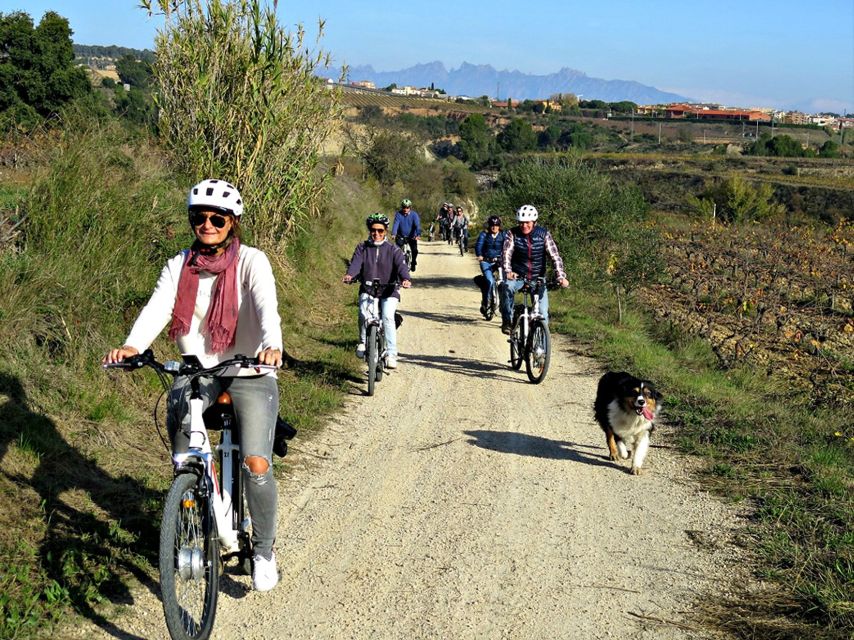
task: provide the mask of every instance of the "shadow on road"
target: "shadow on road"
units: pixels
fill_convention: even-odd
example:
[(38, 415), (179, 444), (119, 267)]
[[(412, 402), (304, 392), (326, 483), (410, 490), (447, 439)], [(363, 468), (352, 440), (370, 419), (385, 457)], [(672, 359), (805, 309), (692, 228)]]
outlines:
[(470, 289), (474, 291), (479, 290), (473, 281), (474, 273), (472, 277), (446, 276), (436, 276), (420, 277), (417, 273), (412, 276), (413, 288), (421, 288), (425, 289), (436, 288), (447, 288)]
[(491, 379), (513, 382), (527, 383), (527, 378), (508, 375), (509, 371), (508, 367), (497, 363), (474, 359), (449, 356), (406, 355), (401, 358), (405, 362), (428, 368), (437, 369), (450, 374), (457, 374), (479, 378), (483, 378), (485, 374), (491, 374)]
[(581, 445), (573, 442), (561, 441), (515, 432), (480, 430), (470, 430), (462, 432), (469, 437), (468, 444), (485, 449), (506, 453), (550, 459), (565, 460), (596, 466), (610, 467), (624, 470), (619, 465), (609, 460), (607, 455), (600, 456), (585, 452), (580, 449), (599, 449), (589, 445)]

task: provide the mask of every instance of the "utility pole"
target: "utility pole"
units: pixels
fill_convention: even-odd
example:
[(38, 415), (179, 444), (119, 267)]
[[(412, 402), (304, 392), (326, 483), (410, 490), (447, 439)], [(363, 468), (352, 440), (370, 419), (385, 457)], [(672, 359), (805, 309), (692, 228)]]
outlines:
[(661, 133), (662, 125), (660, 121), (659, 120), (658, 127), (658, 144), (661, 145)]
[(631, 116), (631, 128), (630, 141), (632, 141), (633, 143), (634, 125), (634, 109), (632, 109)]

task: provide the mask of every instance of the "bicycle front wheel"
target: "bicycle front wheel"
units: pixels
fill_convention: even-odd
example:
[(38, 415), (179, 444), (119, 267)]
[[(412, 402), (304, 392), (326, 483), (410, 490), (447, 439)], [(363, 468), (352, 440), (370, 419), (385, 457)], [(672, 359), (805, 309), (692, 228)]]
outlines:
[(532, 383), (539, 384), (545, 377), (549, 367), (550, 361), (550, 333), (547, 325), (540, 320), (536, 320), (532, 325), (530, 332), (528, 348), (525, 355), (526, 369), (527, 376)]
[(210, 499), (206, 492), (200, 491), (199, 478), (193, 473), (182, 473), (175, 478), (165, 500), (160, 536), (159, 562), (162, 602), (168, 630), (173, 640), (205, 640), (211, 635), (217, 604), (220, 568), (219, 543)]
[(487, 321), (491, 321), (495, 314), (496, 310), (497, 301), (496, 300), (496, 293), (494, 285), (489, 290), (488, 299), (484, 316)]
[(509, 339), (510, 347), (510, 362), (512, 370), (518, 370), (521, 366), (524, 358), (525, 338), (523, 324), (520, 317), (518, 315), (513, 323)]
[(367, 331), (366, 350), (366, 356), (368, 367), (368, 388), (367, 392), (368, 396), (372, 396), (374, 392), (377, 370), (379, 363), (379, 354), (377, 340), (377, 327), (373, 325), (368, 327)]

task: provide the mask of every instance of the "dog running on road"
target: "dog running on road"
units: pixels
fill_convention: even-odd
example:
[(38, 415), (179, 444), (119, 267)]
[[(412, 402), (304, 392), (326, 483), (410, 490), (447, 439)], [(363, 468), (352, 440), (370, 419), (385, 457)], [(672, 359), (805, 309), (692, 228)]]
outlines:
[(660, 408), (662, 397), (651, 382), (640, 379), (625, 372), (606, 372), (599, 381), (594, 406), (595, 418), (605, 433), (611, 460), (627, 459), (632, 452), (631, 474), (639, 475), (649, 447), (649, 437), (654, 429), (654, 421)]

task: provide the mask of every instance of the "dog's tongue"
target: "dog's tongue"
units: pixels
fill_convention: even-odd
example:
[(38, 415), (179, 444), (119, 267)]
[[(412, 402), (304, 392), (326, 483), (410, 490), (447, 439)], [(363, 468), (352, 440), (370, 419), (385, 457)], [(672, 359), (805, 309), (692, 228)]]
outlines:
[(654, 416), (653, 414), (649, 409), (648, 407), (644, 406), (642, 409), (642, 413), (644, 417), (645, 418), (650, 421), (654, 420)]

